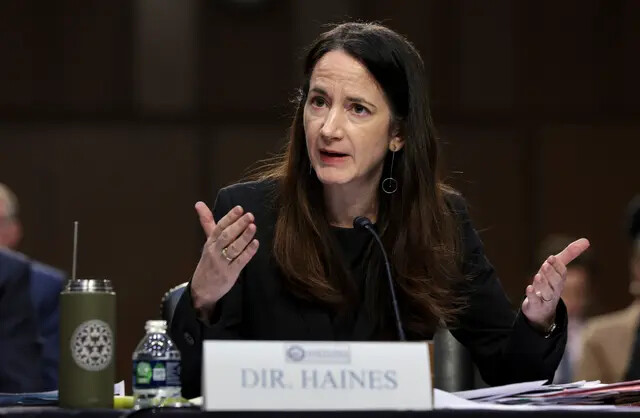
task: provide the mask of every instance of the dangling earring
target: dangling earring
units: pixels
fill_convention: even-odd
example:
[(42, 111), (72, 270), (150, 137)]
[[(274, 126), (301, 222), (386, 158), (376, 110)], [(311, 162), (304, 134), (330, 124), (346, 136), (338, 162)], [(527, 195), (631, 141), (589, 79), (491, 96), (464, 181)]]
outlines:
[(393, 176), (393, 170), (395, 153), (398, 151), (395, 145), (392, 151), (392, 159), (389, 177), (385, 178), (381, 183), (381, 187), (384, 192), (388, 194), (392, 194), (396, 192), (398, 188), (398, 184), (397, 180)]

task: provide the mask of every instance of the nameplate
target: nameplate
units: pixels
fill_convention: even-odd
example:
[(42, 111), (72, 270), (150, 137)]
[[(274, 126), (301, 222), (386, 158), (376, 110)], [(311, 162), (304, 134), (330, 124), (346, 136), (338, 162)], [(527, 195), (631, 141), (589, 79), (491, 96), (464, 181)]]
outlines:
[(202, 384), (204, 410), (432, 410), (432, 387), (428, 343), (300, 342), (230, 341), (206, 340), (203, 345), (203, 369)]

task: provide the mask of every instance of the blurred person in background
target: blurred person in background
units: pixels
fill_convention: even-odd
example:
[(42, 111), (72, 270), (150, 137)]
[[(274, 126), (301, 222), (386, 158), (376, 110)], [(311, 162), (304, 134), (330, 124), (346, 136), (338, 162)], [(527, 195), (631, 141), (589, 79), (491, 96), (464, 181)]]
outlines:
[(43, 347), (40, 339), (35, 311), (31, 307), (30, 285), (31, 269), (30, 263), (26, 257), (6, 249), (0, 248), (0, 392), (16, 393), (21, 392), (30, 392), (44, 390), (43, 375), (42, 353)]
[[(594, 271), (593, 260), (589, 249), (575, 259), (567, 267), (566, 279), (564, 288), (561, 296), (566, 306), (568, 318), (567, 343), (564, 354), (553, 379), (553, 383), (568, 383), (572, 381), (581, 356), (582, 346), (582, 335), (590, 304), (590, 286), (593, 279)], [(547, 236), (540, 246), (537, 256), (538, 265), (542, 263), (549, 254), (557, 254), (576, 239), (559, 233)]]
[(0, 247), (4, 247), (12, 249), (16, 249), (22, 238), (22, 228), (17, 215), (18, 213), (18, 201), (16, 195), (5, 185), (0, 182)]
[[(35, 315), (38, 334), (42, 348), (42, 383), (38, 390), (52, 390), (57, 388), (59, 341), (59, 297), (65, 278), (64, 273), (47, 265), (28, 259), (24, 255), (4, 250), (6, 255), (25, 259), (29, 266), (29, 286), (30, 302)], [(19, 204), (15, 193), (7, 186), (0, 182), (0, 247), (15, 251), (22, 238), (22, 227), (18, 216)], [(16, 309), (27, 310), (23, 308), (29, 305), (15, 305)]]
[(630, 280), (629, 291), (635, 299), (630, 306), (622, 310), (596, 317), (588, 321), (583, 332), (583, 352), (575, 380), (599, 380), (606, 383), (640, 379), (640, 339), (638, 339), (638, 327), (640, 323), (640, 194), (629, 203), (629, 225), (628, 230), (631, 238), (630, 273)]

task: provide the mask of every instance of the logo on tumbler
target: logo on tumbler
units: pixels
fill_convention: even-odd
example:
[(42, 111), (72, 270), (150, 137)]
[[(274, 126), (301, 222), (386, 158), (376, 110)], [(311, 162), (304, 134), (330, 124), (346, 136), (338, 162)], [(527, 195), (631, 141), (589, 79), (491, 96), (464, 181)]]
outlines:
[(100, 320), (89, 320), (79, 325), (74, 332), (71, 338), (71, 353), (73, 358), (77, 365), (83, 369), (90, 371), (100, 371), (106, 368), (110, 364), (113, 354), (113, 349), (112, 344), (113, 340), (111, 330), (108, 324)]

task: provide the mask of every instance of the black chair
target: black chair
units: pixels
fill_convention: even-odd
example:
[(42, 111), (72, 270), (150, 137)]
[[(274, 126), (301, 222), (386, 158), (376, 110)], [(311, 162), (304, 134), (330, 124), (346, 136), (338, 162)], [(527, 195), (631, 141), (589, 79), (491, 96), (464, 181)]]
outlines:
[(441, 328), (434, 335), (434, 387), (449, 392), (475, 389), (478, 385), (475, 366), (467, 349), (445, 328)]
[[(434, 363), (434, 387), (450, 392), (472, 389), (483, 383), (477, 381), (477, 374), (469, 353), (467, 349), (460, 343), (453, 336), (447, 329), (442, 328), (438, 330), (434, 336), (434, 358), (438, 360)], [(167, 321), (167, 324), (170, 325), (176, 306), (188, 283), (182, 283), (166, 292), (161, 301), (161, 318)]]
[(170, 327), (171, 321), (177, 305), (188, 283), (185, 282), (168, 290), (163, 296), (161, 300), (160, 310), (161, 318), (167, 322), (168, 327)]

